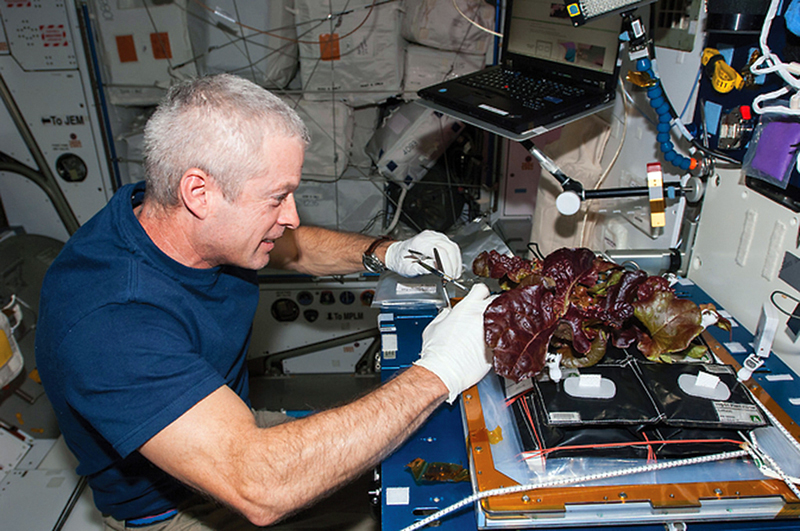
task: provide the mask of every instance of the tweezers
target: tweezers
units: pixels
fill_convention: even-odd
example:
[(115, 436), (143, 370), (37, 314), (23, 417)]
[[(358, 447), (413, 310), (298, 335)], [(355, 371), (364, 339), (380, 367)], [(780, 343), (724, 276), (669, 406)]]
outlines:
[[(436, 268), (423, 261), (426, 259), (431, 259), (431, 258), (418, 251), (413, 250), (409, 250), (409, 255), (407, 258), (413, 259), (425, 269), (431, 273), (436, 275), (445, 281), (450, 282), (461, 289), (466, 291), (470, 291), (462, 283), (445, 273), (441, 268), (441, 262), (439, 259)], [(438, 259), (438, 251), (434, 248), (434, 252)]]

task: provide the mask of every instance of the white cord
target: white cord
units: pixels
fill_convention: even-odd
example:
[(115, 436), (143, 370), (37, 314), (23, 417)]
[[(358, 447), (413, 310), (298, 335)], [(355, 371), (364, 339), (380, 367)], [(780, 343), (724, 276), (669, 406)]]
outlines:
[(789, 66), (782, 62), (780, 58), (772, 52), (768, 46), (767, 41), (773, 20), (776, 16), (782, 0), (772, 0), (768, 9), (759, 39), (762, 55), (750, 67), (751, 72), (757, 75), (776, 72), (779, 75), (790, 85), (796, 89), (800, 89), (800, 80), (791, 73)]
[(793, 109), (784, 105), (762, 107), (763, 102), (780, 97), (788, 93), (791, 88), (796, 90), (800, 89), (800, 80), (792, 73), (797, 71), (797, 65), (783, 63), (779, 57), (771, 51), (767, 43), (773, 20), (777, 13), (782, 0), (772, 0), (768, 9), (762, 28), (759, 39), (761, 51), (761, 56), (751, 65), (750, 70), (754, 75), (762, 75), (772, 73), (778, 74), (789, 86), (770, 93), (760, 95), (755, 98), (752, 106), (754, 111), (759, 114), (768, 113), (779, 113), (791, 115), (800, 115), (800, 109)]
[(536, 489), (562, 486), (623, 476), (628, 475), (655, 471), (710, 462), (741, 458), (750, 455), (746, 449), (737, 451), (652, 464), (577, 477), (556, 479), (537, 483), (494, 489), (474, 494), (403, 529), (402, 531), (413, 531), (429, 524), (467, 505), (488, 497), (518, 493)]
[(752, 104), (752, 109), (758, 114), (774, 113), (787, 114), (800, 114), (797, 110), (793, 110), (788, 107), (782, 105), (764, 106), (761, 104), (769, 100), (773, 100), (785, 95), (790, 91), (789, 87), (783, 87), (779, 89), (768, 93), (761, 94), (755, 97)]
[(395, 213), (392, 220), (390, 224), (385, 231), (386, 234), (390, 234), (395, 228), (399, 221), (402, 211), (403, 203), (408, 192), (408, 187), (404, 184), (400, 184), (401, 192), (397, 202), (395, 206)]
[(688, 141), (691, 142), (694, 138), (688, 130), (682, 120), (678, 117), (672, 120), (671, 126), (677, 129), (681, 134), (682, 137)]
[(462, 11), (457, 4), (457, 0), (452, 0), (453, 6), (461, 16), (471, 24), (481, 30), (494, 36), (502, 38), (503, 34), (494, 31), (482, 26), (475, 22), (471, 19), (464, 13)]
[(20, 325), (22, 321), (22, 311), (19, 304), (21, 304), (29, 308), (31, 308), (15, 295), (17, 294), (12, 294), (10, 301), (0, 310), (4, 313), (10, 311), (15, 319), (15, 322), (12, 326), (9, 321), (9, 324), (12, 335)]
[[(625, 96), (622, 99), (624, 113), (623, 114), (623, 127), (619, 144), (615, 153), (608, 165), (599, 178), (593, 189), (599, 190), (603, 183), (616, 163), (621, 153), (627, 133), (629, 113), (629, 109)], [(584, 214), (579, 243), (580, 248), (585, 246), (586, 231), (590, 210), (588, 205)], [(624, 88), (623, 83), (620, 83), (627, 97), (631, 97)]]
[(16, 294), (12, 294), (10, 299), (8, 303), (2, 308), (2, 312), (9, 309), (13, 307), (13, 306), (16, 302)]

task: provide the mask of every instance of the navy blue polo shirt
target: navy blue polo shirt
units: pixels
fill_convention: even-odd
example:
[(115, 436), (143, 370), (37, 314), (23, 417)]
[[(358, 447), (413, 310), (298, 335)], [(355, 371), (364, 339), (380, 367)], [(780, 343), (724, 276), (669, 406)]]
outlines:
[(149, 462), (137, 451), (143, 444), (216, 389), (227, 385), (249, 405), (246, 357), (252, 323), (258, 300), (257, 272), (230, 267), (195, 269), (178, 264), (155, 246), (136, 218), (132, 208), (141, 201), (145, 184), (123, 186), (106, 206), (72, 236), (47, 272), (42, 289), (36, 339), (36, 364), (67, 444), (79, 461), (77, 473), (88, 477), (99, 511), (121, 520), (157, 514), (173, 507), (188, 496), (188, 489)]

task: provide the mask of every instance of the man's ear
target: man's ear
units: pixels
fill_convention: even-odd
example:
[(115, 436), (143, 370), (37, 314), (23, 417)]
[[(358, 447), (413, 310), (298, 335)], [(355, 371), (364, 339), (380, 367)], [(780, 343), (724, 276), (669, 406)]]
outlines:
[(203, 219), (208, 215), (212, 191), (213, 187), (209, 175), (199, 168), (191, 168), (183, 174), (180, 180), (178, 193), (182, 203), (188, 211), (198, 218)]

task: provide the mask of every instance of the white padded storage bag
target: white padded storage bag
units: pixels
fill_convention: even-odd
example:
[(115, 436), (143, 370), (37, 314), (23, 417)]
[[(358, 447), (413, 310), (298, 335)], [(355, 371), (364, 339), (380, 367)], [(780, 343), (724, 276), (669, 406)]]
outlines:
[[(376, 5), (370, 9), (371, 0), (296, 0), (297, 37), (299, 41), (301, 78), (305, 98), (311, 100), (339, 99), (356, 106), (378, 103), (402, 92), (403, 64), (403, 40), (400, 33), (401, 5), (399, 1)], [(345, 12), (340, 17), (335, 14)], [(331, 13), (335, 15), (328, 20)]]
[(317, 180), (335, 180), (340, 177), (348, 165), (354, 127), (353, 110), (343, 102), (337, 101), (310, 101), (304, 98), (289, 96), (281, 96), (291, 107), (295, 109), (309, 129), (311, 140), (310, 144), (306, 151), (302, 174), (304, 178), (309, 178)]
[(217, 0), (206, 8), (194, 2), (189, 2), (188, 28), (194, 53), (197, 58), (197, 70), (200, 75), (228, 72), (244, 77), (258, 84), (271, 89), (287, 87), (298, 69), (298, 47), (295, 41), (294, 16), (292, 10), (293, 0), (252, 0), (245, 2), (230, 0)]
[(92, 0), (92, 7), (103, 53), (103, 66), (106, 72), (106, 87), (110, 103), (123, 106), (127, 105), (144, 106), (157, 104), (165, 94), (167, 88), (176, 81), (196, 77), (197, 73), (187, 27), (187, 0), (175, 0), (169, 3), (158, 3), (148, 0), (146, 6), (141, 1), (131, 0), (104, 1)]
[[(419, 44), (444, 50), (476, 54), (485, 54), (491, 41), (492, 35), (474, 26), (460, 14), (453, 5), (453, 0), (404, 0), (405, 14), (402, 35), (408, 40)], [(483, 0), (456, 0), (459, 9), (473, 21), (483, 27), (493, 30), (495, 21), (495, 8), (488, 4)]]
[(423, 177), (462, 130), (464, 126), (462, 122), (413, 102), (409, 102), (401, 105), (394, 110), (377, 130), (368, 144), (367, 152), (376, 164), (380, 173), (386, 177), (408, 188)]

